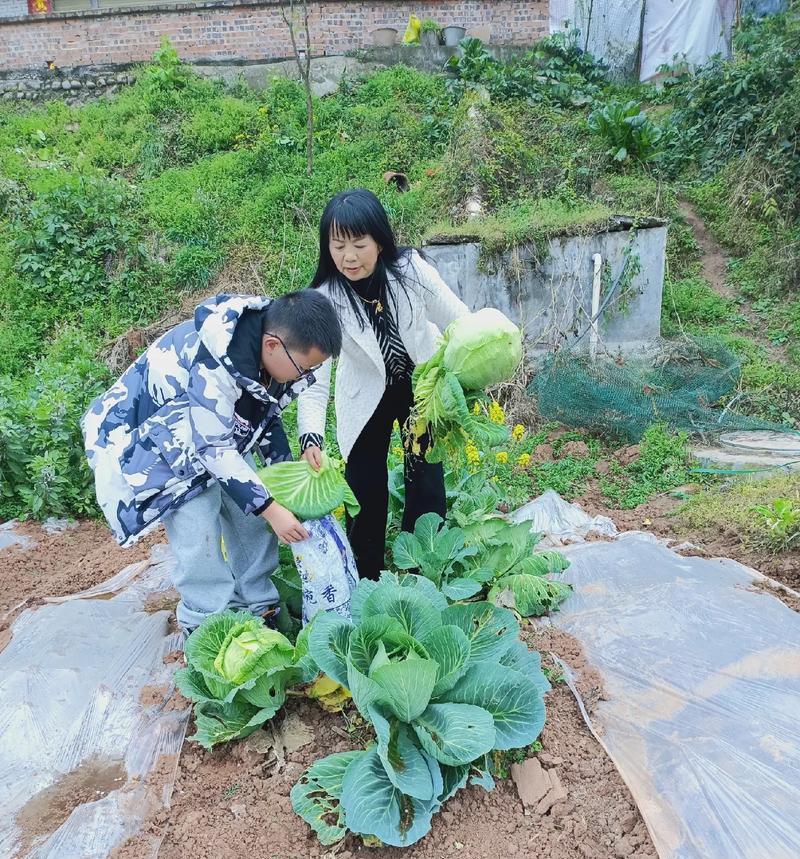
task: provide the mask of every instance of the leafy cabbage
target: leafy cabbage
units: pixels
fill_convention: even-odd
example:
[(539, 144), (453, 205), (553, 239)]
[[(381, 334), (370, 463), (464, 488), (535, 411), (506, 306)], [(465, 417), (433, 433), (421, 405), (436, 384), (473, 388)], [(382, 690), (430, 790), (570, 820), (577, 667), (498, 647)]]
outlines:
[(519, 626), (513, 613), (485, 602), (449, 605), (447, 599), (427, 577), (384, 573), (379, 582), (361, 581), (352, 598), (352, 622), (334, 614), (316, 615), (309, 636), (309, 652), (320, 670), (349, 689), (359, 713), (375, 728), (377, 744), (366, 750), (331, 756), (313, 764), (290, 793), (294, 810), (314, 828), (323, 844), (338, 842), (349, 830), (394, 846), (410, 846), (429, 832), (432, 815), (470, 779), (491, 790), (490, 752), (531, 744), (542, 730), (545, 718), (543, 695), (550, 687), (542, 672), (539, 657), (518, 640)]
[(445, 332), (443, 362), (445, 369), (454, 374), (464, 390), (482, 390), (505, 381), (513, 376), (522, 359), (522, 343), (520, 330), (503, 313), (493, 308), (486, 308), (455, 320)]
[(359, 504), (341, 472), (339, 462), (323, 452), (321, 468), (317, 471), (305, 460), (276, 463), (259, 470), (258, 475), (274, 499), (302, 519), (319, 519), (343, 505), (351, 516), (355, 516), (360, 510)]
[(508, 380), (513, 376), (522, 358), (522, 342), (520, 330), (498, 310), (488, 308), (455, 320), (448, 326), (437, 351), (429, 360), (415, 367), (413, 378), (415, 404), (411, 424), (412, 448), (419, 452), (421, 437), (429, 431), (435, 443), (426, 456), (431, 461), (440, 461), (448, 449), (458, 448), (469, 438), (481, 446), (493, 447), (503, 443), (509, 434), (506, 427), (494, 423), (478, 409), (476, 413), (472, 406), (483, 398), (483, 390)]
[(187, 638), (185, 649), (187, 667), (175, 672), (177, 689), (195, 704), (196, 733), (190, 738), (208, 749), (219, 743), (247, 736), (274, 716), (285, 700), (287, 687), (300, 682), (310, 682), (317, 674), (316, 666), (308, 656), (307, 635), (301, 633), (295, 646), (282, 634), (264, 626), (263, 619), (248, 612), (226, 611), (208, 618)]

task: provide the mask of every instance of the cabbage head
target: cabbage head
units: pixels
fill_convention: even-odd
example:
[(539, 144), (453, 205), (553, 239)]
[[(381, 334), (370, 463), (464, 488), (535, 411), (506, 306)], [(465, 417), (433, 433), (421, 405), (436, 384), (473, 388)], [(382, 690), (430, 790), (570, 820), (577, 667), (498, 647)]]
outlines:
[(307, 633), (301, 632), (295, 646), (280, 633), (265, 626), (262, 618), (250, 613), (229, 610), (209, 617), (188, 637), (185, 647), (187, 667), (175, 673), (176, 685), (182, 694), (194, 702), (196, 732), (190, 739), (210, 750), (216, 744), (247, 736), (274, 716), (285, 701), (287, 688), (294, 684), (311, 682), (317, 674), (316, 666), (308, 657)]
[(503, 313), (493, 308), (487, 308), (455, 320), (445, 331), (443, 361), (444, 368), (455, 375), (463, 388), (468, 391), (488, 388), (508, 380), (513, 376), (522, 359), (522, 342), (520, 330)]
[(522, 342), (520, 330), (498, 310), (488, 308), (455, 320), (445, 331), (439, 349), (428, 361), (418, 365), (413, 374), (414, 408), (410, 424), (412, 450), (419, 453), (421, 437), (427, 432), (431, 433), (434, 444), (426, 453), (428, 461), (441, 461), (447, 451), (453, 452), (470, 440), (487, 449), (504, 443), (508, 436), (507, 428), (493, 423), (485, 414), (483, 408), (474, 409), (475, 404), (485, 398), (483, 390), (513, 378), (522, 358)]

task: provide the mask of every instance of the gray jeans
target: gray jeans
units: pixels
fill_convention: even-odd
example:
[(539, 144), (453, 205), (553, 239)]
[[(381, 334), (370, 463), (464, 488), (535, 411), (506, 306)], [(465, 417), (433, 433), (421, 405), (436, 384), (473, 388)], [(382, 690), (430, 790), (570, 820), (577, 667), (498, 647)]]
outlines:
[[(177, 621), (183, 629), (192, 629), (210, 615), (229, 608), (246, 609), (259, 614), (278, 602), (278, 592), (270, 577), (278, 566), (278, 545), (276, 537), (262, 517), (244, 514), (215, 481), (204, 491), (164, 518), (164, 524), (170, 546), (177, 562), (172, 578), (181, 598), (177, 608)], [(227, 561), (223, 558), (220, 537), (224, 539)]]

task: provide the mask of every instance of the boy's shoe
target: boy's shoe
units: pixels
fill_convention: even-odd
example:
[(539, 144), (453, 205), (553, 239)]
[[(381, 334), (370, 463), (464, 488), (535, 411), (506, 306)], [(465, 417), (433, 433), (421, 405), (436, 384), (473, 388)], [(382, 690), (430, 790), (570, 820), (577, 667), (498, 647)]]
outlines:
[(280, 605), (275, 605), (270, 607), (264, 612), (261, 615), (265, 625), (271, 629), (275, 629), (276, 627), (277, 618), (280, 612)]

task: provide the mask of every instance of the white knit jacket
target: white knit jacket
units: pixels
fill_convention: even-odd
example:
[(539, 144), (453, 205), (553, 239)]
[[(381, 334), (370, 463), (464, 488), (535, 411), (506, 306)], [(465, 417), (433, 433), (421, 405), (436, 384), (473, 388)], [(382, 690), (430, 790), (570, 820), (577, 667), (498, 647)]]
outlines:
[[(366, 320), (363, 329), (352, 308), (343, 297), (324, 284), (318, 289), (334, 303), (342, 327), (343, 341), (336, 372), (334, 400), (338, 446), (343, 457), (347, 459), (358, 437), (380, 402), (386, 387), (385, 364), (373, 329)], [(410, 358), (415, 365), (428, 360), (436, 351), (441, 333), (455, 319), (469, 312), (466, 306), (443, 281), (435, 267), (422, 258), (418, 251), (412, 251), (404, 278), (410, 301), (406, 300), (402, 290), (390, 276), (389, 287), (396, 296), (397, 327)], [(298, 431), (301, 438), (308, 433), (324, 434), (327, 408), (329, 398), (332, 360), (328, 359), (315, 374), (318, 381), (298, 396)]]

